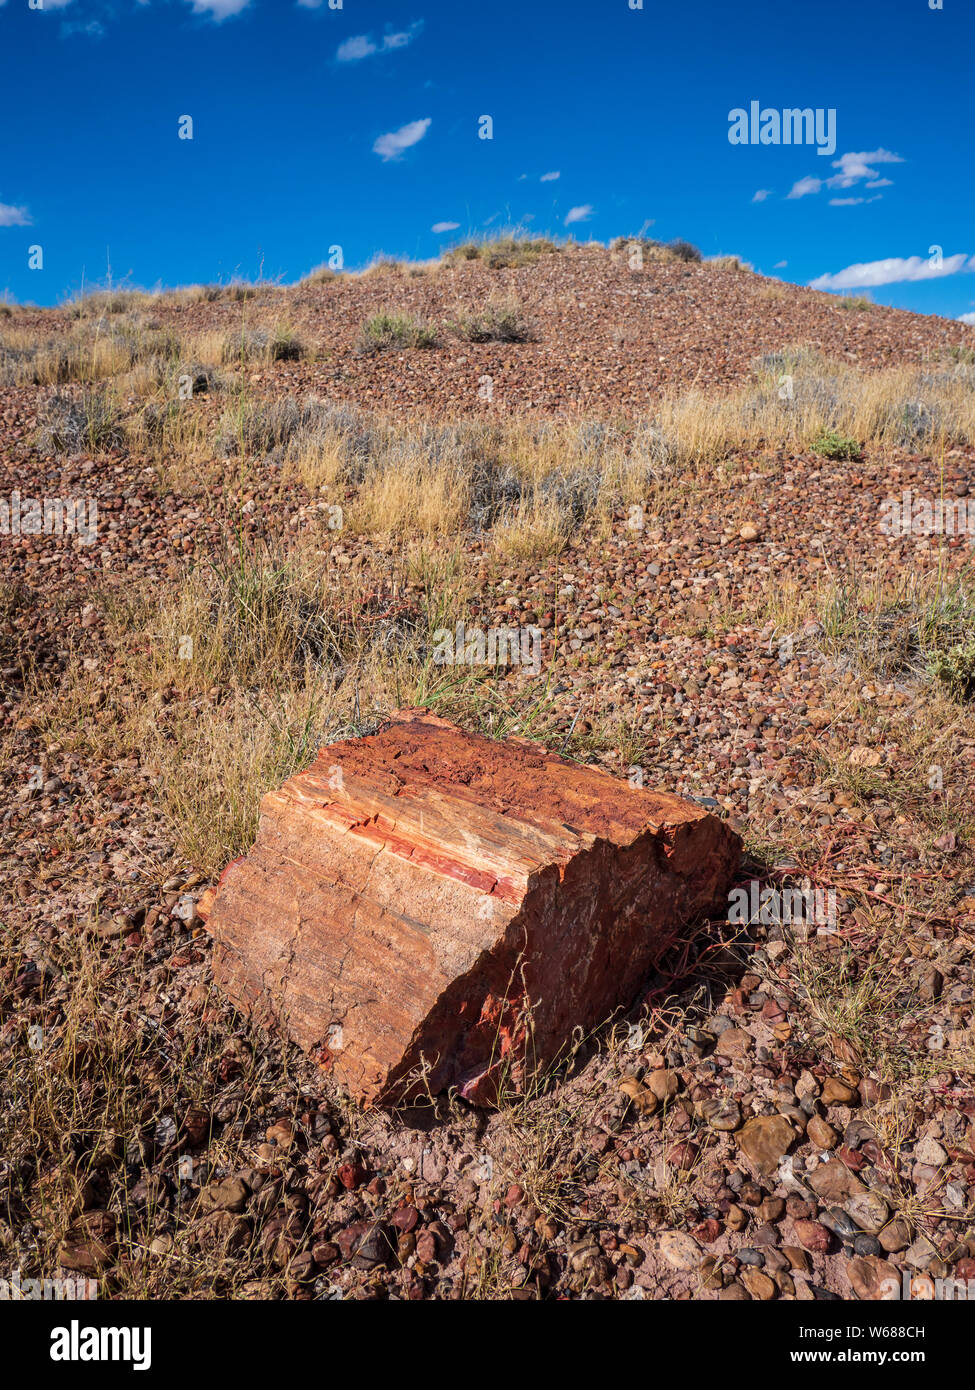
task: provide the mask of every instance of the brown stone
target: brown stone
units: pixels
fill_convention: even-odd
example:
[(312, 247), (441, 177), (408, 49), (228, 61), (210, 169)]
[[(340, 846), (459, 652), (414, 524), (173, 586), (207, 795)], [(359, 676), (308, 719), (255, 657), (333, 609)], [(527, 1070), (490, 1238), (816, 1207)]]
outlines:
[(796, 1221), (794, 1226), (796, 1238), (804, 1249), (815, 1253), (824, 1253), (828, 1250), (830, 1242), (830, 1232), (817, 1221), (806, 1219), (801, 1219)]
[(742, 1283), (755, 1300), (762, 1301), (769, 1301), (775, 1297), (776, 1286), (769, 1276), (757, 1269), (746, 1267), (740, 1275)]
[(200, 1210), (205, 1213), (222, 1210), (233, 1213), (239, 1213), (244, 1209), (249, 1195), (247, 1185), (238, 1177), (229, 1177), (223, 1180), (209, 1184), (201, 1190), (199, 1198)]
[(858, 1299), (868, 1301), (888, 1301), (900, 1297), (901, 1283), (899, 1272), (891, 1263), (876, 1256), (852, 1258), (846, 1267), (851, 1286)]
[(743, 1152), (761, 1173), (769, 1174), (775, 1171), (780, 1160), (797, 1138), (796, 1132), (786, 1118), (780, 1115), (754, 1117), (748, 1120), (736, 1137)]
[(884, 1250), (889, 1253), (898, 1253), (906, 1249), (911, 1243), (911, 1230), (907, 1222), (902, 1218), (896, 1217), (879, 1232), (878, 1239)]
[(829, 1106), (840, 1104), (849, 1106), (859, 1104), (860, 1096), (857, 1086), (849, 1084), (838, 1077), (829, 1077), (824, 1082), (822, 1087), (821, 1098), (824, 1105)]
[(839, 1158), (833, 1158), (815, 1168), (807, 1176), (807, 1182), (817, 1196), (827, 1203), (843, 1203), (855, 1194), (862, 1194), (867, 1190), (863, 1183), (851, 1172)]
[(839, 1137), (836, 1130), (826, 1121), (818, 1115), (812, 1117), (809, 1121), (806, 1132), (809, 1139), (815, 1147), (821, 1150), (830, 1150), (836, 1147)]
[(422, 711), (399, 711), (378, 734), (323, 747), (312, 766), (263, 798), (255, 848), (226, 869), (206, 921), (214, 940), (214, 979), (234, 1003), (314, 1053), (359, 1100), (386, 1103), (453, 1086), (469, 1101), (492, 1103), (503, 1075), (518, 1086), (532, 1063), (542, 1065), (559, 1053), (576, 1027), (588, 1030), (631, 1002), (653, 965), (678, 938), (687, 919), (722, 902), (740, 855), (740, 838), (716, 817), (676, 796), (637, 789), (601, 771), (572, 763), (520, 738), (500, 742), (466, 732)]
[(809, 1273), (810, 1267), (808, 1258), (804, 1250), (800, 1246), (784, 1245), (781, 1248), (783, 1254), (788, 1260), (792, 1270), (802, 1273)]

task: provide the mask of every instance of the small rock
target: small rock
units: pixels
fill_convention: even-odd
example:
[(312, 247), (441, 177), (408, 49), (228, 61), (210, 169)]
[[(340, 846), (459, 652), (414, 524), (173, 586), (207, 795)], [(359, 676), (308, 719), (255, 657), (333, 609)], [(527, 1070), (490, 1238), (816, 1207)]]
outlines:
[(875, 1236), (889, 1219), (889, 1209), (885, 1201), (878, 1195), (869, 1191), (852, 1195), (845, 1203), (845, 1210), (862, 1230)]
[(819, 1165), (808, 1175), (808, 1184), (823, 1201), (842, 1204), (855, 1194), (866, 1192), (865, 1186), (837, 1157)]
[(808, 1219), (801, 1219), (794, 1223), (795, 1235), (800, 1244), (804, 1249), (814, 1253), (825, 1253), (829, 1250), (830, 1238), (830, 1233), (820, 1222)]
[(931, 1137), (927, 1137), (920, 1140), (915, 1147), (915, 1161), (921, 1163), (939, 1167), (947, 1162), (947, 1153), (941, 1144)]
[(855, 1256), (845, 1267), (852, 1288), (858, 1299), (868, 1301), (888, 1301), (899, 1298), (901, 1282), (897, 1269), (890, 1263), (876, 1256)]
[(701, 1115), (714, 1130), (730, 1132), (739, 1128), (742, 1122), (742, 1117), (740, 1107), (731, 1097), (708, 1098), (701, 1105)]
[(202, 1189), (199, 1195), (199, 1205), (202, 1212), (226, 1211), (233, 1213), (240, 1213), (247, 1203), (249, 1192), (245, 1183), (238, 1177), (230, 1177), (220, 1181), (209, 1184)]
[(650, 1073), (647, 1078), (646, 1085), (660, 1103), (671, 1100), (677, 1095), (681, 1084), (677, 1073), (670, 1069), (662, 1068)]
[(634, 1076), (628, 1075), (621, 1078), (619, 1084), (620, 1091), (627, 1096), (639, 1114), (649, 1116), (654, 1113), (658, 1105), (658, 1100), (654, 1093)]
[(797, 1272), (806, 1274), (810, 1272), (810, 1264), (806, 1253), (800, 1246), (783, 1245), (780, 1252), (786, 1257), (792, 1270)]
[(906, 1249), (911, 1244), (911, 1232), (907, 1222), (899, 1217), (893, 1220), (878, 1233), (879, 1242), (885, 1251), (889, 1253), (898, 1253)]
[(814, 1146), (823, 1151), (828, 1151), (835, 1148), (839, 1139), (837, 1131), (825, 1120), (817, 1114), (809, 1120), (806, 1131), (808, 1137)]
[(687, 1233), (676, 1231), (665, 1231), (659, 1238), (659, 1250), (664, 1259), (675, 1269), (686, 1272), (699, 1269), (702, 1253), (701, 1248), (695, 1240)]
[(757, 1116), (747, 1121), (736, 1137), (742, 1151), (762, 1174), (769, 1174), (775, 1171), (780, 1160), (796, 1140), (796, 1132), (786, 1118), (780, 1115), (767, 1116)]
[(747, 1268), (742, 1272), (741, 1279), (742, 1283), (754, 1299), (761, 1301), (769, 1301), (775, 1296), (776, 1286), (772, 1279), (760, 1270), (752, 1268)]
[(821, 1098), (823, 1104), (828, 1107), (834, 1105), (857, 1105), (860, 1098), (858, 1088), (836, 1077), (831, 1077), (826, 1079), (822, 1087)]

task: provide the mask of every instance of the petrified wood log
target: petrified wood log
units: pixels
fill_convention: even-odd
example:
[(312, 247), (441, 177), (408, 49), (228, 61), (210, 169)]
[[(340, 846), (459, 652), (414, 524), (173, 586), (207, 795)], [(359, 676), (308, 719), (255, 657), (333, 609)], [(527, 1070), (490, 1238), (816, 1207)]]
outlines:
[(632, 1001), (653, 964), (674, 943), (687, 919), (723, 901), (740, 854), (740, 839), (718, 818), (675, 796), (635, 789), (603, 772), (571, 763), (519, 738), (496, 743), (420, 711), (404, 710), (375, 735), (325, 746), (312, 766), (263, 798), (257, 840), (250, 854), (228, 866), (206, 914), (215, 945), (214, 977), (233, 1002), (319, 1056), (359, 1100), (390, 1103), (453, 1086), (470, 1101), (493, 1104), (502, 1086), (520, 1087), (534, 1067), (554, 1060), (577, 1026), (589, 1030)]

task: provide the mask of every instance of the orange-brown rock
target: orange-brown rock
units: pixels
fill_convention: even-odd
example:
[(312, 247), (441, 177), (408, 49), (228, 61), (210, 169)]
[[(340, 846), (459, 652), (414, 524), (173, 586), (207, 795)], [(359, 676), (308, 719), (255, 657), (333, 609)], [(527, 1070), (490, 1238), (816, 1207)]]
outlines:
[(312, 766), (263, 798), (257, 840), (249, 856), (230, 864), (207, 911), (216, 980), (234, 1002), (319, 1056), (358, 1099), (385, 1103), (451, 1087), (475, 1102), (492, 1103), (502, 1085), (520, 1086), (533, 1067), (554, 1060), (577, 1026), (588, 1030), (631, 1003), (651, 967), (676, 939), (689, 918), (723, 902), (741, 850), (738, 837), (720, 820), (676, 796), (637, 789), (601, 771), (572, 763), (522, 739), (499, 741), (469, 734), (423, 711), (399, 711), (376, 735), (325, 746)]

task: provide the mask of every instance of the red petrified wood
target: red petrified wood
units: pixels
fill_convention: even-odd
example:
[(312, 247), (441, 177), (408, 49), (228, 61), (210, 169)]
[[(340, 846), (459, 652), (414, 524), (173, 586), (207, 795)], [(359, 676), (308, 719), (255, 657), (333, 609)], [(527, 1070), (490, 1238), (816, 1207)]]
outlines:
[(207, 915), (215, 943), (214, 978), (234, 1002), (323, 1058), (358, 1100), (390, 1103), (453, 1086), (470, 1101), (492, 1103), (501, 1085), (521, 1086), (533, 1067), (554, 1059), (577, 1027), (589, 1030), (632, 1001), (647, 974), (690, 917), (723, 902), (739, 858), (740, 840), (723, 822), (688, 801), (663, 793), (635, 789), (605, 773), (564, 760), (525, 740), (491, 741), (420, 711), (400, 711), (375, 735), (326, 746), (309, 769), (263, 797), (257, 840), (250, 854), (227, 867)]

